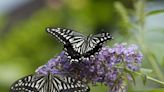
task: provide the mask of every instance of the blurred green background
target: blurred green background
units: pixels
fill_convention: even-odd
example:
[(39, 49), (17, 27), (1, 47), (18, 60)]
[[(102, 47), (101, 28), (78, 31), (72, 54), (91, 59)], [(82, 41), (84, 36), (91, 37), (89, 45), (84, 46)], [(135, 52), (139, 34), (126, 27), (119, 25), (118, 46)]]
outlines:
[[(48, 60), (61, 52), (63, 47), (59, 42), (46, 33), (45, 28), (50, 26), (67, 28), (75, 30), (84, 34), (94, 34), (102, 31), (106, 31), (112, 34), (115, 40), (107, 42), (110, 47), (115, 43), (125, 42), (137, 44), (144, 55), (144, 58), (142, 68), (148, 68), (150, 72), (143, 72), (150, 76), (157, 79), (162, 82), (164, 79), (164, 14), (164, 0), (1, 0), (0, 3), (0, 92), (8, 92), (9, 86), (16, 80), (26, 75), (34, 73), (35, 69), (40, 66), (46, 63)], [(164, 85), (150, 80), (147, 80), (146, 84), (144, 85), (140, 76), (136, 76), (136, 85), (129, 83), (128, 92), (164, 92)], [(95, 86), (91, 86), (91, 92), (107, 92), (108, 88), (100, 84), (101, 85)]]

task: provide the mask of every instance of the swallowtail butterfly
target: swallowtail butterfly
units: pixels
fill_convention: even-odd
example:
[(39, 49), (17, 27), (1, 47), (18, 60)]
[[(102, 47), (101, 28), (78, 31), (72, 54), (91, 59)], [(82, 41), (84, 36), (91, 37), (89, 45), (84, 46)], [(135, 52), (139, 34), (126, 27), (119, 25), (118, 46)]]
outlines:
[(72, 59), (70, 60), (71, 62), (75, 61), (77, 62), (84, 58), (88, 58), (92, 55), (93, 55), (97, 52), (102, 48), (104, 42), (108, 40), (112, 39), (112, 37), (109, 33), (105, 32), (103, 32), (99, 34), (86, 36), (80, 33), (76, 32), (72, 30), (61, 28), (47, 28), (46, 31), (52, 35), (58, 38), (64, 45), (64, 49), (68, 57), (68, 58)]
[(88, 86), (84, 83), (81, 81), (73, 79), (75, 78), (68, 77), (64, 77), (62, 78), (58, 76), (53, 75), (53, 74), (50, 73), (46, 75), (44, 74), (35, 74), (27, 76), (24, 77), (18, 80), (14, 83), (12, 85), (10, 88), (10, 92), (89, 92), (90, 90), (89, 86)]

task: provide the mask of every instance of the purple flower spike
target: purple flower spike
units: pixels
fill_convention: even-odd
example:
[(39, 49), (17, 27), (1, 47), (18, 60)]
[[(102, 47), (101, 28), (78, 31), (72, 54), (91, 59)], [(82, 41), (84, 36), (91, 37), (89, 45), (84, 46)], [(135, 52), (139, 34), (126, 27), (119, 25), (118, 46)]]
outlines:
[(97, 55), (91, 56), (89, 60), (85, 59), (80, 62), (76, 63), (70, 63), (66, 56), (64, 51), (60, 53), (57, 57), (53, 58), (52, 59), (48, 61), (48, 63), (40, 67), (36, 70), (37, 73), (41, 73), (45, 74), (49, 71), (55, 74), (70, 76), (76, 77), (76, 78), (84, 81), (88, 83), (92, 83), (94, 84), (98, 83), (102, 83), (110, 87), (110, 92), (120, 92), (119, 90), (123, 90), (122, 92), (126, 92), (127, 88), (127, 87), (124, 82), (125, 79), (130, 79), (130, 78), (129, 74), (125, 71), (123, 71), (127, 69), (132, 71), (136, 71), (140, 69), (140, 66), (142, 62), (143, 57), (142, 53), (138, 51), (138, 47), (137, 46), (133, 44), (131, 45), (127, 45), (127, 43), (123, 43), (119, 44), (115, 44), (114, 47), (103, 47), (101, 51), (99, 51)]

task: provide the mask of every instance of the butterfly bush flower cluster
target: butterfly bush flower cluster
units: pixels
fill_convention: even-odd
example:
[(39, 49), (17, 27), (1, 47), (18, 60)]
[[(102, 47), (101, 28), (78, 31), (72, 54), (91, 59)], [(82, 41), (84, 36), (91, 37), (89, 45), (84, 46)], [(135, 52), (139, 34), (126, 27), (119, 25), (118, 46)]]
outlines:
[(51, 71), (54, 74), (58, 74), (64, 76), (71, 76), (84, 81), (88, 83), (91, 83), (95, 85), (98, 83), (101, 83), (110, 87), (110, 92), (121, 92), (126, 92), (127, 88), (126, 85), (125, 80), (132, 80), (132, 75), (128, 72), (126, 71), (138, 71), (142, 62), (143, 57), (142, 53), (138, 51), (138, 47), (136, 45), (132, 44), (133, 45), (127, 45), (126, 43), (122, 43), (120, 44), (116, 44), (112, 47), (103, 47), (102, 50), (93, 56), (92, 54), (89, 59), (85, 59), (81, 62), (75, 63), (70, 63), (66, 56), (64, 51), (60, 53), (57, 57), (53, 58), (52, 59), (48, 61), (48, 63), (44, 65), (37, 69), (37, 72), (40, 73), (47, 73), (47, 71)]

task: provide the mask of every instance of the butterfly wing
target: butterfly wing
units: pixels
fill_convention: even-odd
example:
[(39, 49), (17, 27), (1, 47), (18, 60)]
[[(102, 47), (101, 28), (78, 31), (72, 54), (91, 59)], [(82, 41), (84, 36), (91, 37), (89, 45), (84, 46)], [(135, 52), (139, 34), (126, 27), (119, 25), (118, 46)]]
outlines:
[(29, 76), (24, 77), (20, 79), (13, 83), (11, 87), (10, 88), (10, 92), (39, 92), (37, 88), (36, 89), (33, 75), (29, 75)]
[(68, 53), (65, 53), (69, 56), (67, 57), (75, 60), (72, 61), (77, 60), (81, 57), (82, 52), (83, 53), (86, 46), (84, 45), (86, 45), (85, 42), (86, 36), (83, 35), (79, 33), (72, 30), (61, 28), (47, 28), (47, 30), (46, 28), (47, 32), (54, 36), (58, 39), (64, 44), (64, 50)]
[(87, 37), (79, 33), (68, 29), (58, 28), (47, 28), (47, 32), (56, 37), (64, 44), (64, 50), (66, 51), (66, 55), (67, 55), (71, 62), (76, 61), (76, 62), (81, 61), (81, 60), (83, 57), (87, 58), (91, 55), (94, 55), (94, 53), (99, 51), (102, 47), (104, 42), (112, 38), (110, 34), (106, 32), (101, 33), (93, 36), (89, 36)]
[(87, 89), (87, 90), (81, 87), (75, 87), (77, 88), (64, 89), (59, 92), (89, 92), (91, 90)]
[(47, 75), (39, 74), (35, 74), (27, 76), (26, 76), (18, 80), (14, 83), (12, 85), (10, 88), (10, 92), (59, 92), (56, 86), (55, 85), (51, 85), (51, 82), (48, 81), (48, 77)]
[(89, 92), (89, 88), (86, 84), (81, 82), (82, 81), (78, 81), (70, 77), (66, 77), (62, 78), (54, 75), (50, 73), (47, 75), (37, 74), (26, 76), (20, 79), (13, 83), (11, 87), (10, 88), (10, 92)]
[(100, 50), (101, 50), (102, 47), (105, 41), (106, 42), (108, 40), (112, 39), (112, 37), (109, 33), (105, 32), (92, 36), (91, 37), (88, 42), (88, 44), (86, 50), (86, 54), (85, 52), (84, 57), (90, 57), (88, 56), (93, 55)]
[(66, 87), (61, 90), (60, 92), (89, 92), (90, 90), (89, 86), (83, 82), (75, 79), (71, 77), (64, 77), (63, 81), (64, 80), (65, 81), (67, 88)]
[(69, 88), (60, 90), (62, 91), (60, 92), (89, 92), (90, 90), (89, 86), (86, 84), (80, 81), (75, 82), (77, 83), (70, 83), (66, 85), (71, 87)]
[(77, 42), (76, 43), (81, 39), (83, 39), (84, 36), (81, 34), (72, 30), (63, 28), (52, 28), (48, 27), (46, 30), (48, 33), (54, 36), (59, 40), (60, 40), (60, 43), (61, 41), (64, 45), (68, 44)]

